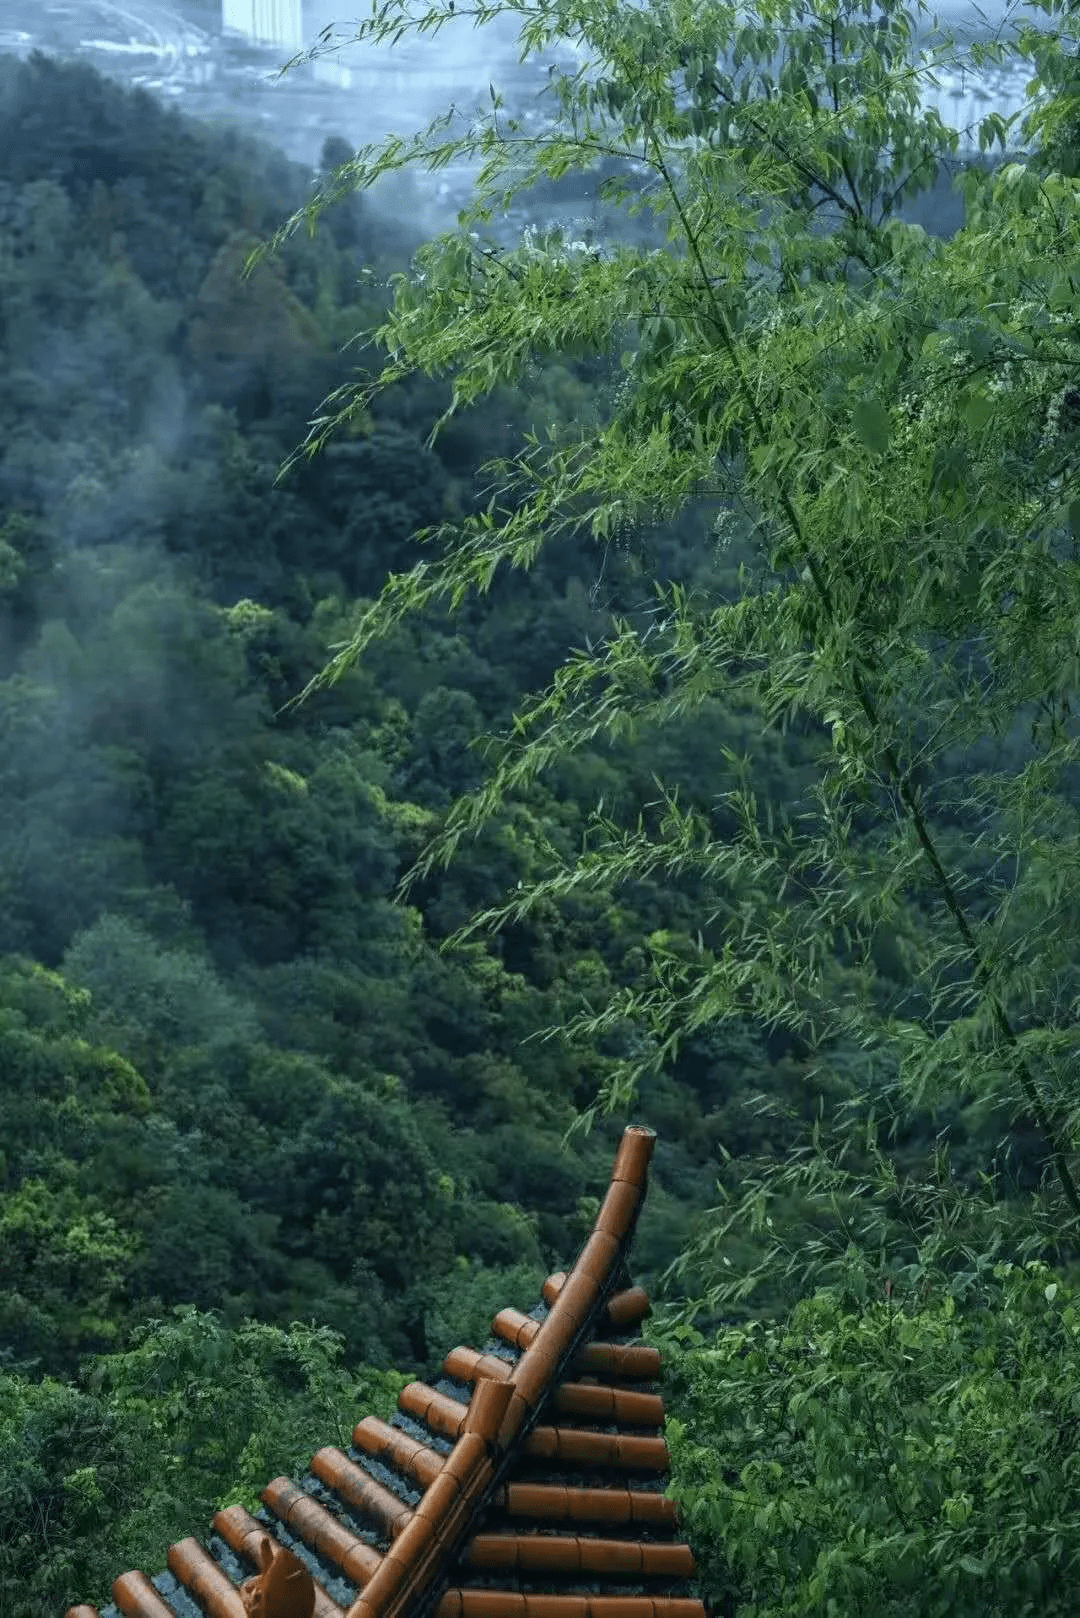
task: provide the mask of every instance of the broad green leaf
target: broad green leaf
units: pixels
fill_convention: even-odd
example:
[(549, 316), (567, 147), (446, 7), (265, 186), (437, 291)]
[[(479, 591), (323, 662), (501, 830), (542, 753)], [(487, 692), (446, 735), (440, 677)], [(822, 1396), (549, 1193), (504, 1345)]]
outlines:
[(984, 391), (973, 391), (966, 397), (963, 407), (963, 415), (968, 425), (974, 430), (981, 428), (995, 413), (995, 403), (992, 397)]
[(877, 398), (858, 400), (853, 410), (852, 423), (858, 437), (873, 453), (882, 454), (888, 450), (890, 438), (890, 420), (888, 412)]

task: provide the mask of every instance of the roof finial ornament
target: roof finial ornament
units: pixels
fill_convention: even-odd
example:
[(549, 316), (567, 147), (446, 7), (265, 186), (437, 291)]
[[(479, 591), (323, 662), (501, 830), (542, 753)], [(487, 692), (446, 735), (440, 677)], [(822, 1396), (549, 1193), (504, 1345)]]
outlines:
[(315, 1587), (311, 1575), (293, 1552), (264, 1534), (257, 1542), (255, 1554), (260, 1572), (242, 1583), (240, 1592), (246, 1612), (252, 1618), (313, 1618), (315, 1603)]

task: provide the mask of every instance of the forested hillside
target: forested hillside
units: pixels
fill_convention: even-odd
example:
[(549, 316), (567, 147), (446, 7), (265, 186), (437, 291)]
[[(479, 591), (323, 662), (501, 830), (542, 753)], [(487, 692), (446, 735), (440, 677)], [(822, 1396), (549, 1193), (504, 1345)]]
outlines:
[[(341, 345), (379, 315), (379, 286), (408, 256), (352, 199), (278, 265), (241, 281), (244, 254), (309, 192), (309, 179), (270, 150), (203, 128), (84, 70), (41, 59), (0, 64), (2, 256), (0, 823), (0, 1038), (3, 1042), (0, 1342), (8, 1374), (76, 1380), (83, 1357), (127, 1351), (133, 1329), (184, 1306), (279, 1327), (304, 1318), (341, 1333), (346, 1363), (410, 1369), (441, 1357), (453, 1337), (484, 1337), (492, 1311), (567, 1260), (587, 1229), (617, 1130), (563, 1148), (562, 1135), (595, 1088), (605, 1060), (535, 1037), (640, 972), (649, 944), (692, 927), (693, 906), (664, 884), (643, 884), (630, 902), (592, 901), (451, 956), (438, 953), (446, 934), (532, 868), (548, 841), (571, 852), (598, 792), (628, 805), (647, 800), (659, 764), (693, 781), (701, 765), (692, 733), (667, 735), (658, 751), (586, 756), (402, 910), (393, 889), (451, 797), (480, 778), (472, 741), (507, 721), (522, 693), (545, 682), (571, 645), (603, 633), (612, 601), (648, 596), (622, 555), (567, 543), (536, 576), (511, 578), (463, 623), (433, 612), (402, 632), (361, 675), (299, 711), (278, 712), (320, 667), (423, 524), (476, 505), (475, 467), (555, 409), (580, 418), (596, 388), (571, 367), (549, 366), (531, 396), (506, 391), (430, 452), (422, 442), (449, 395), (444, 386), (404, 386), (327, 458), (275, 490), (274, 477), (322, 395), (358, 363)], [(744, 1092), (775, 1082), (798, 1058), (750, 1029), (703, 1049), (644, 1113), (662, 1135), (637, 1264), (653, 1278), (675, 1255), (711, 1190), (713, 1147)], [(78, 1538), (78, 1505), (63, 1481), (98, 1460), (100, 1408), (88, 1407), (58, 1456), (49, 1401), (6, 1432), (8, 1576)], [(113, 1567), (118, 1542), (110, 1519), (90, 1585)], [(740, 742), (749, 727), (732, 717), (711, 745)]]
[[(243, 273), (250, 254), (312, 196), (311, 178), (259, 143), (198, 124), (75, 66), (0, 58), (0, 1612), (39, 1618), (77, 1600), (106, 1600), (109, 1580), (341, 1433), (460, 1339), (483, 1340), (493, 1309), (530, 1297), (587, 1233), (625, 1111), (660, 1132), (635, 1274), (683, 1315), (664, 1320), (677, 1485), (710, 1599), (738, 1614), (977, 1611), (1064, 1612), (1080, 1578), (1075, 1469), (1062, 1433), (1076, 1428), (1075, 1240), (1045, 1174), (1052, 1147), (1076, 1138), (1076, 1094), (1056, 1095), (1053, 1134), (1030, 1094), (1010, 1111), (998, 1067), (981, 1088), (970, 1051), (993, 1046), (957, 954), (938, 994), (919, 975), (938, 945), (943, 902), (906, 877), (865, 765), (845, 764), (850, 801), (819, 787), (861, 732), (834, 700), (795, 700), (785, 683), (817, 632), (804, 613), (787, 657), (763, 665), (751, 617), (803, 564), (746, 502), (688, 479), (645, 501), (652, 448), (641, 448), (617, 519), (591, 530), (583, 484), (529, 568), (491, 565), (482, 590), (379, 618), (385, 583), (436, 552), (416, 531), (483, 524), (492, 507), (486, 464), (549, 431), (584, 442), (620, 411), (655, 448), (665, 400), (644, 374), (679, 356), (674, 319), (643, 326), (638, 357), (551, 324), (516, 376), (493, 366), (431, 443), (456, 387), (453, 321), (443, 355), (370, 392), (324, 447), (277, 479), (321, 400), (386, 363), (373, 332), (421, 295), (403, 276), (418, 246), (356, 192)], [(1075, 815), (1074, 661), (973, 744), (913, 757), (898, 791), (925, 805), (957, 890), (989, 924), (1003, 853), (960, 788), (982, 770), (1045, 784), (1055, 806), (1035, 826), (1042, 877), (1070, 881)], [(505, 777), (496, 812), (461, 816), (486, 779), (484, 739), (503, 733), (569, 657), (606, 641), (628, 650), (594, 689), (602, 720), (563, 746), (555, 704), (546, 768)], [(823, 805), (846, 825), (854, 892), (860, 859), (890, 890), (875, 924), (837, 902), (807, 959), (799, 906), (839, 892), (842, 866), (783, 839)], [(653, 665), (628, 648), (660, 647), (682, 605), (751, 604), (727, 667), (766, 673), (730, 690), (696, 671), (702, 624)], [(1075, 1078), (1075, 933), (1016, 1025), (1062, 1076)], [(868, 214), (846, 263), (907, 309), (903, 269), (922, 249)], [(760, 263), (780, 310), (815, 273), (845, 285), (818, 227)], [(1027, 1480), (1021, 1550), (995, 1573), (989, 1531), (1014, 1469)], [(938, 626), (910, 667), (948, 663), (947, 634), (997, 668), (971, 624), (946, 617), (953, 577), (942, 562)], [(742, 951), (760, 973), (693, 1004), (695, 971)], [(1016, 486), (1042, 471), (1042, 415), (1009, 432)], [(711, 886), (690, 848), (746, 847), (761, 807), (756, 849)], [(932, 474), (955, 524), (977, 464), (951, 460)], [(867, 468), (828, 511), (853, 534), (872, 509)], [(910, 737), (928, 714), (898, 657), (888, 677)], [(907, 1084), (912, 1033), (942, 1043), (934, 1083)], [(889, 436), (873, 398), (855, 422), (862, 450), (879, 455)], [(1075, 289), (1063, 267), (1055, 340), (1075, 348)], [(403, 898), (398, 885), (438, 835), (453, 835), (452, 861), (425, 860)], [(687, 457), (702, 432), (674, 411), (662, 430)], [(465, 941), (454, 935), (519, 892), (532, 897)], [(887, 1476), (900, 1529), (864, 1517), (879, 1491)], [(1076, 182), (1061, 181), (1059, 235), (1075, 231)], [(1038, 932), (1038, 899), (1018, 888), (1015, 927)], [(336, 649), (365, 647), (297, 705)], [(881, 1396), (891, 1412), (866, 1440), (861, 1402)], [(745, 1194), (744, 1218), (728, 1231), (708, 1210)], [(1054, 560), (1071, 591), (1076, 562), (1058, 527)], [(624, 1099), (566, 1139), (599, 1093)], [(672, 847), (682, 858), (635, 859), (634, 839)], [(919, 1581), (941, 1523), (934, 1599)], [(972, 550), (963, 575), (972, 605), (986, 556)], [(926, 326), (959, 331), (943, 293)], [(451, 271), (428, 258), (432, 308)], [(798, 1012), (777, 1011), (792, 960)], [(812, 1028), (818, 1001), (854, 1011)], [(528, 506), (501, 483), (507, 524)], [(777, 468), (736, 445), (732, 465)], [(350, 154), (328, 140), (324, 178)], [(792, 887), (769, 888), (791, 855)], [(1052, 892), (1056, 926), (1072, 890)]]

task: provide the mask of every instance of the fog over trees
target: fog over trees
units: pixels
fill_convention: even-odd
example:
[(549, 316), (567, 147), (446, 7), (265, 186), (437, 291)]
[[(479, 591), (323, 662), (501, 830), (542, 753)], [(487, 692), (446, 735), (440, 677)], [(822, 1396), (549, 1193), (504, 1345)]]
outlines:
[[(645, 1332), (663, 1349), (674, 1490), (711, 1611), (747, 1618), (1072, 1612), (1077, 1588), (1077, 940), (1078, 132), (1075, 21), (1062, 10), (1010, 13), (1000, 51), (1034, 80), (1027, 123), (987, 113), (977, 154), (910, 95), (913, 20), (896, 5), (762, 4), (749, 23), (709, 0), (543, 0), (500, 16), (535, 56), (567, 37), (599, 64), (587, 79), (555, 71), (548, 122), (519, 128), (494, 96), (482, 125), (422, 137), (487, 170), (471, 203), (432, 232), (386, 205), (402, 148), (326, 137), (316, 175), (255, 135), (198, 120), (77, 60), (0, 57), (0, 1613), (31, 1618), (108, 1597), (118, 1571), (161, 1566), (165, 1547), (332, 1441), (461, 1341), (484, 1342), (495, 1309), (527, 1306), (585, 1238), (627, 1118), (659, 1132), (633, 1269), (661, 1305)], [(363, 47), (384, 50), (408, 9), (390, 0)], [(924, 210), (951, 191), (946, 224)]]

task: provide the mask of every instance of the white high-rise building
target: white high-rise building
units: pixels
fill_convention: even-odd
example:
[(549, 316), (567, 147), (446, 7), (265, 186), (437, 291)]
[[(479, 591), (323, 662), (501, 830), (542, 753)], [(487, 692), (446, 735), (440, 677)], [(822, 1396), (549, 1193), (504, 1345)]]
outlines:
[(241, 33), (254, 42), (279, 45), (298, 50), (303, 47), (302, 14), (302, 0), (222, 0), (222, 27)]

